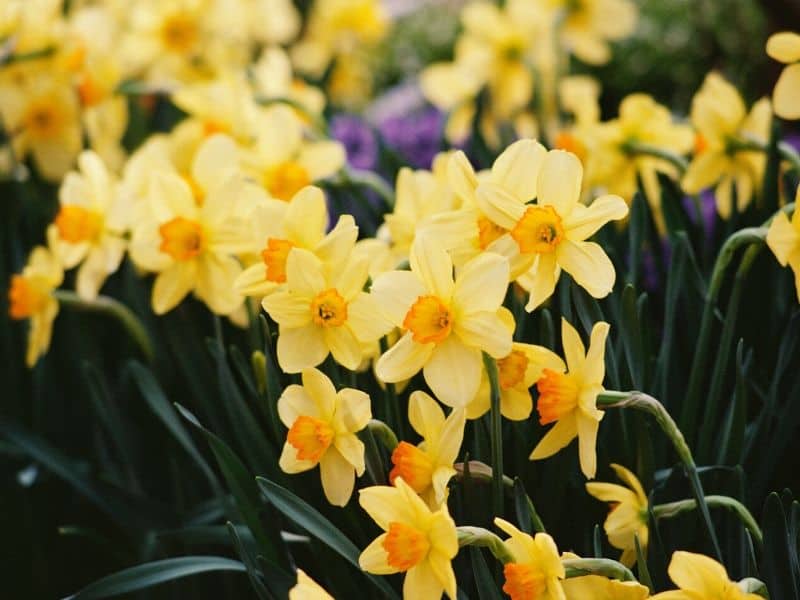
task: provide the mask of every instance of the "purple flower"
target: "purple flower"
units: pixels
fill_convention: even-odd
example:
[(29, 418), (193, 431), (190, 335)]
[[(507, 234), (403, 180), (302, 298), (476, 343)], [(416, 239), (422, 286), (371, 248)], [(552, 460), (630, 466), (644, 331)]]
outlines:
[(415, 168), (430, 168), (433, 159), (440, 148), (444, 119), (442, 114), (434, 108), (427, 108), (403, 115), (387, 117), (379, 125), (379, 130), (386, 145), (399, 154), (402, 159)]
[(336, 115), (331, 121), (330, 128), (332, 137), (342, 143), (346, 149), (348, 164), (357, 169), (372, 169), (377, 165), (378, 151), (378, 144), (375, 134), (367, 123), (358, 117), (351, 115)]
[(698, 224), (698, 215), (702, 220), (702, 225), (705, 238), (707, 240), (711, 239), (714, 234), (716, 219), (716, 202), (713, 188), (709, 188), (701, 192), (698, 196), (696, 205), (692, 198), (685, 196), (683, 200), (684, 208), (694, 224)]

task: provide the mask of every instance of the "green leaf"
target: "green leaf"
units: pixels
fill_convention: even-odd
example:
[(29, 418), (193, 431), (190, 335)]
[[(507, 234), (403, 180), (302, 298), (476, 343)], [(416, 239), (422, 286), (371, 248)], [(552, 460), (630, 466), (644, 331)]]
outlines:
[(773, 492), (766, 499), (763, 519), (761, 524), (764, 537), (764, 548), (760, 567), (760, 571), (772, 597), (781, 600), (798, 600), (798, 586), (797, 573), (793, 573), (789, 549), (791, 544), (796, 544), (798, 540), (790, 540), (788, 536), (788, 526), (782, 504), (779, 495)]
[(644, 389), (644, 363), (645, 357), (641, 333), (641, 326), (637, 306), (637, 298), (635, 289), (630, 284), (625, 286), (622, 295), (622, 313), (620, 323), (624, 350), (631, 380), (634, 388), (640, 390)]
[(473, 574), (478, 594), (479, 600), (502, 600), (502, 596), (499, 591), (496, 583), (486, 563), (480, 548), (474, 546), (470, 546), (469, 551)]
[(654, 594), (655, 590), (650, 575), (647, 563), (647, 558), (640, 544), (638, 533), (634, 533), (634, 539), (637, 561), (636, 565), (638, 572), (638, 577), (641, 583), (649, 588), (650, 592)]
[[(267, 589), (258, 572), (254, 561), (249, 551), (241, 539), (234, 524), (228, 521), (226, 525), (231, 539), (240, 558), (245, 565), (247, 570), (248, 577), (255, 592), (260, 600), (272, 600), (273, 596)], [(287, 577), (285, 582), (285, 586), (282, 594), (278, 597), (283, 598), (288, 594), (289, 587), (291, 587), (292, 581)], [(277, 583), (273, 577), (267, 578), (273, 586)]]
[(668, 398), (668, 383), (671, 379), (670, 374), (671, 360), (673, 356), (672, 350), (673, 340), (676, 329), (675, 322), (680, 295), (684, 288), (685, 269), (687, 260), (687, 254), (691, 253), (691, 248), (686, 232), (679, 232), (674, 241), (670, 268), (668, 276), (664, 301), (664, 318), (663, 333), (655, 369), (654, 391), (657, 398)]
[(742, 459), (742, 450), (744, 442), (747, 402), (746, 367), (744, 363), (744, 340), (740, 339), (737, 345), (736, 356), (736, 381), (733, 395), (733, 399), (726, 416), (718, 446), (717, 464), (738, 465)]
[[(283, 514), (344, 558), (353, 565), (360, 569), (358, 560), (359, 551), (353, 543), (325, 517), (309, 504), (288, 490), (273, 482), (261, 477), (257, 477), (256, 481), (266, 499), (278, 509)], [(392, 598), (397, 598), (396, 594), (384, 579), (371, 575), (367, 575), (368, 579), (385, 594)]]
[(599, 524), (595, 524), (593, 531), (593, 552), (595, 558), (603, 558), (602, 542), (602, 538), (601, 529)]
[(112, 597), (122, 594), (145, 589), (166, 582), (206, 572), (225, 571), (246, 572), (245, 565), (240, 562), (221, 557), (209, 556), (190, 556), (161, 560), (143, 564), (123, 570), (103, 578), (89, 585), (65, 600), (88, 600)]

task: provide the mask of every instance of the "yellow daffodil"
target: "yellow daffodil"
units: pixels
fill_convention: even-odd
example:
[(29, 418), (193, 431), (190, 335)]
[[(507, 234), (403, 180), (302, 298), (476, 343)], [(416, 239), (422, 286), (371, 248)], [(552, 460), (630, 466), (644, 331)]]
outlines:
[(680, 591), (669, 591), (660, 593), (653, 596), (653, 600), (758, 600), (762, 597), (756, 594), (743, 592), (738, 585), (730, 580), (724, 566), (707, 556), (683, 551), (675, 551), (672, 557), (668, 570), (671, 580), (679, 587)]
[(257, 251), (260, 260), (243, 271), (235, 283), (236, 290), (243, 295), (264, 297), (286, 282), (286, 262), (290, 249), (294, 247), (307, 249), (316, 255), (330, 272), (340, 268), (353, 249), (359, 231), (351, 215), (342, 215), (331, 232), (326, 235), (328, 215), (324, 194), (320, 188), (309, 186), (299, 191), (289, 202), (266, 198), (254, 209), (250, 219), (253, 232), (253, 249)]
[(352, 255), (336, 272), (329, 272), (320, 259), (311, 252), (295, 246), (289, 250), (285, 268), (286, 285), (263, 299), (262, 306), (279, 325), (277, 356), (281, 369), (290, 374), (321, 364), (330, 353), (339, 364), (350, 370), (356, 370), (364, 359), (364, 346), (379, 339), (391, 329), (391, 324), (381, 316), (378, 304), (374, 296), (362, 291), (368, 277), (368, 262)]
[(346, 156), (343, 146), (338, 142), (330, 140), (306, 141), (303, 135), (303, 124), (292, 109), (284, 105), (275, 105), (266, 109), (259, 121), (259, 132), (258, 139), (253, 149), (244, 155), (243, 165), (249, 175), (262, 184), (272, 198), (288, 201), (303, 187), (330, 176), (344, 166)]
[(302, 371), (302, 386), (294, 384), (287, 387), (278, 401), (278, 412), (281, 420), (289, 429), (279, 462), (280, 467), (284, 472), (292, 474), (307, 471), (319, 465), (322, 485), (326, 497), (331, 504), (345, 507), (352, 494), (356, 475), (360, 476), (365, 472), (364, 445), (355, 434), (366, 426), (371, 418), (370, 400), (368, 395), (356, 389), (345, 388), (337, 392), (331, 380), (319, 370), (313, 368)]
[(755, 103), (748, 114), (739, 92), (718, 74), (711, 72), (706, 78), (701, 88), (692, 100), (691, 120), (697, 132), (694, 157), (682, 180), (683, 190), (689, 194), (695, 194), (716, 184), (715, 194), (717, 211), (723, 219), (729, 218), (733, 208), (733, 187), (736, 187), (737, 210), (744, 210), (758, 191), (767, 161), (762, 151), (743, 151), (736, 146), (751, 140), (765, 145), (769, 138), (771, 114), (770, 101), (765, 98)]
[[(565, 579), (562, 583), (566, 600), (642, 600), (650, 596), (649, 588), (635, 581), (622, 581), (598, 575), (586, 575)], [(580, 556), (566, 552), (562, 554), (562, 559), (576, 559)]]
[(44, 49), (58, 42), (62, 26), (62, 0), (5, 0), (0, 8), (0, 38), (6, 39), (14, 36), (14, 49), (16, 53), (24, 54)]
[(63, 281), (63, 272), (59, 260), (45, 247), (37, 246), (32, 251), (22, 272), (12, 276), (10, 288), (8, 292), (9, 306), (9, 315), (12, 319), (19, 320), (27, 319), (29, 323), (26, 363), (28, 367), (33, 367), (40, 356), (46, 353), (49, 347), (52, 335), (52, 327), (59, 310), (59, 303), (51, 294)]
[(420, 495), (433, 511), (446, 502), (448, 481), (456, 472), (453, 466), (459, 452), (463, 438), (465, 422), (464, 409), (454, 409), (447, 418), (436, 401), (423, 391), (414, 391), (409, 398), (409, 421), (414, 429), (423, 439), (417, 447), (402, 440), (390, 456), (394, 466), (390, 473), (390, 479), (392, 483), (399, 477)]
[[(279, 47), (268, 47), (263, 50), (259, 58), (252, 67), (253, 86), (258, 97), (265, 100), (283, 100), (288, 99), (296, 103), (307, 113), (314, 115), (320, 115), (324, 109), (326, 101), (324, 93), (319, 89), (294, 76), (290, 59), (285, 50)], [(305, 119), (307, 115), (297, 115)]]
[(297, 569), (297, 584), (289, 590), (289, 600), (334, 600), (332, 596), (327, 592), (301, 569)]
[[(581, 204), (580, 197), (583, 168), (576, 155), (562, 150), (552, 150), (548, 152), (538, 149), (536, 153), (531, 153), (524, 170), (519, 162), (516, 171), (520, 185), (524, 184), (525, 193), (510, 194), (505, 186), (482, 183), (476, 189), (477, 202), (483, 212), (494, 225), (510, 233), (498, 238), (491, 249), (509, 258), (512, 268), (512, 276), (530, 294), (526, 309), (530, 312), (551, 296), (562, 268), (593, 297), (602, 298), (611, 293), (616, 277), (614, 266), (600, 245), (585, 240), (609, 221), (624, 218), (629, 211), (623, 198), (613, 195), (600, 196), (588, 206)], [(525, 204), (520, 198), (530, 193), (535, 182), (536, 204)]]
[(79, 172), (71, 172), (66, 175), (59, 192), (60, 208), (53, 225), (55, 232), (55, 243), (53, 249), (65, 268), (72, 268), (80, 264), (77, 275), (76, 290), (81, 297), (89, 300), (94, 299), (108, 276), (117, 270), (124, 255), (126, 244), (124, 236), (131, 215), (128, 205), (119, 194), (117, 177), (110, 173), (98, 155), (87, 150), (78, 157)]
[[(398, 382), (409, 378), (422, 369), (426, 381), (438, 399), (451, 406), (465, 406), (474, 398), (479, 386), (483, 351), (496, 358), (506, 356), (511, 350), (511, 334), (503, 324), (499, 312), (506, 292), (508, 277), (508, 263), (502, 256), (485, 253), (466, 263), (453, 279), (453, 263), (447, 252), (431, 236), (417, 236), (410, 253), (411, 271), (392, 271), (379, 276), (372, 285), (372, 292), (383, 312), (392, 324), (405, 330), (400, 340), (379, 359), (375, 369), (378, 377), (385, 382)], [(452, 377), (458, 371), (459, 377)]]
[(628, 487), (610, 483), (592, 482), (586, 484), (586, 488), (589, 494), (602, 501), (610, 503), (611, 507), (609, 514), (604, 524), (605, 531), (612, 546), (623, 551), (620, 561), (627, 566), (632, 566), (636, 561), (636, 552), (634, 534), (638, 534), (640, 547), (645, 555), (648, 543), (648, 499), (639, 481), (633, 473), (621, 465), (611, 464), (612, 468), (620, 479), (626, 483)]
[(798, 299), (800, 303), (800, 211), (797, 207), (800, 202), (800, 187), (798, 187), (795, 198), (795, 207), (791, 222), (784, 212), (779, 212), (773, 220), (768, 230), (766, 238), (767, 244), (781, 265), (790, 267), (794, 273)]
[(533, 598), (537, 600), (565, 600), (562, 582), (565, 576), (565, 569), (561, 562), (556, 545), (552, 537), (545, 533), (537, 533), (534, 537), (519, 530), (510, 523), (500, 518), (495, 518), (494, 524), (510, 536), (503, 542), (513, 558), (513, 562), (506, 563), (503, 570), (505, 581), (502, 590), (514, 600), (527, 600)]
[(605, 375), (605, 344), (609, 329), (608, 323), (602, 322), (596, 323), (592, 329), (589, 349), (586, 351), (578, 333), (566, 320), (562, 318), (562, 340), (567, 368), (567, 372), (545, 369), (537, 384), (539, 395), (537, 407), (542, 425), (556, 423), (540, 441), (529, 458), (539, 460), (551, 456), (566, 446), (577, 436), (579, 441), (579, 455), (581, 468), (585, 476), (590, 479), (594, 478), (596, 470), (596, 442), (599, 423), (604, 415), (596, 406), (596, 396), (604, 390), (602, 383)]
[(234, 254), (247, 249), (243, 221), (239, 214), (247, 214), (242, 204), (251, 209), (262, 193), (257, 186), (248, 182), (236, 169), (227, 167), (231, 140), (221, 135), (209, 139), (195, 157), (192, 180), (188, 180), (174, 172), (165, 170), (153, 174), (148, 188), (147, 209), (133, 231), (130, 249), (131, 257), (140, 268), (158, 273), (153, 287), (152, 303), (155, 314), (163, 314), (173, 308), (192, 290), (214, 313), (229, 315), (243, 303), (243, 297), (234, 291), (234, 282), (241, 272), (241, 267)]
[(797, 102), (800, 97), (800, 34), (786, 31), (774, 34), (768, 39), (766, 49), (768, 55), (774, 59), (787, 65), (782, 71), (773, 91), (773, 99), (775, 114), (784, 119), (800, 119), (800, 107)]
[(432, 511), (402, 478), (397, 477), (393, 486), (375, 486), (360, 490), (359, 502), (362, 507), (385, 533), (376, 538), (359, 556), (359, 564), (363, 570), (374, 574), (383, 575), (404, 572), (403, 599), (441, 598), (443, 591), (452, 600), (456, 599), (457, 585), (451, 562), (458, 552), (458, 540), (455, 525), (444, 503), (437, 511)]

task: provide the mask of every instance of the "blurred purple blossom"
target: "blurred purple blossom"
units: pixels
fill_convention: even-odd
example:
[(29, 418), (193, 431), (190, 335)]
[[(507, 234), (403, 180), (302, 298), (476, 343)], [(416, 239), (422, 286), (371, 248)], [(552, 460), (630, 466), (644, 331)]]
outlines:
[(434, 108), (425, 108), (408, 114), (389, 117), (379, 123), (379, 130), (386, 144), (396, 152), (410, 165), (416, 168), (430, 168), (433, 159), (440, 148), (444, 119), (442, 114)]
[(378, 144), (376, 136), (369, 124), (357, 116), (341, 114), (333, 117), (330, 127), (332, 137), (342, 143), (346, 149), (348, 164), (357, 169), (373, 169), (377, 166), (378, 152)]
[(716, 203), (713, 189), (709, 188), (700, 193), (697, 197), (696, 201), (689, 196), (685, 196), (683, 200), (684, 208), (694, 224), (698, 224), (698, 217), (702, 219), (702, 225), (705, 239), (708, 240), (712, 238), (715, 230), (716, 216)]

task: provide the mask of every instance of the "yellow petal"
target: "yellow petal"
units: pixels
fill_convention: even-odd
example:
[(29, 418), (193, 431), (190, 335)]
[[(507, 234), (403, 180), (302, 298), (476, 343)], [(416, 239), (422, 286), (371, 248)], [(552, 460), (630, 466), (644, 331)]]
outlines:
[(551, 205), (563, 220), (568, 217), (573, 207), (579, 200), (583, 172), (583, 168), (578, 158), (574, 154), (561, 150), (551, 150), (544, 159), (539, 175), (537, 187), (537, 205)]
[(401, 326), (411, 306), (418, 297), (426, 294), (425, 286), (416, 274), (409, 271), (391, 271), (377, 276), (370, 289), (371, 295), (378, 304), (379, 309), (388, 320), (396, 326)]
[(673, 555), (668, 570), (669, 576), (680, 589), (692, 591), (704, 597), (713, 597), (719, 595), (730, 580), (724, 567), (714, 560), (704, 555), (681, 551), (676, 551)]
[(220, 174), (226, 170), (232, 170), (237, 168), (238, 147), (233, 139), (226, 135), (216, 134), (207, 139), (198, 149), (192, 162), (191, 177), (206, 193), (217, 184)]
[(409, 421), (413, 428), (423, 439), (438, 438), (445, 423), (445, 416), (443, 410), (435, 400), (429, 395), (422, 391), (413, 391), (409, 398), (408, 413)]
[(591, 334), (589, 350), (586, 355), (582, 373), (584, 385), (602, 385), (605, 373), (605, 354), (606, 340), (611, 326), (605, 322), (599, 322), (594, 324)]
[(456, 280), (453, 295), (453, 304), (461, 311), (469, 312), (486, 311), (496, 312), (502, 304), (507, 290), (509, 275), (509, 267), (508, 260), (497, 254), (487, 252), (479, 255), (465, 264), (459, 271)]
[(282, 422), (287, 428), (291, 428), (299, 416), (308, 416), (316, 418), (327, 418), (331, 412), (330, 408), (323, 414), (319, 403), (313, 398), (309, 394), (304, 387), (296, 384), (292, 384), (287, 387), (279, 398), (277, 405), (278, 413)]
[(345, 429), (350, 432), (357, 432), (366, 427), (372, 417), (371, 412), (371, 405), (369, 396), (364, 392), (356, 389), (348, 388), (344, 388), (338, 392), (337, 399), (336, 418), (339, 419)]
[(577, 435), (577, 426), (576, 417), (570, 414), (561, 419), (547, 432), (534, 449), (530, 456), (530, 460), (538, 460), (550, 457), (568, 445)]
[(332, 270), (338, 265), (344, 263), (354, 248), (358, 235), (358, 229), (352, 216), (350, 215), (341, 215), (335, 226), (314, 249), (314, 253)]
[(349, 370), (353, 371), (357, 369), (362, 360), (363, 354), (361, 344), (349, 326), (346, 324), (341, 326), (328, 328), (323, 328), (323, 337), (325, 344), (329, 349), (335, 361)]
[(715, 191), (715, 202), (718, 214), (724, 221), (730, 218), (733, 206), (732, 199), (733, 178), (729, 175), (725, 174), (721, 179)]
[(376, 373), (379, 379), (385, 382), (395, 383), (408, 379), (417, 373), (429, 359), (433, 351), (434, 344), (421, 344), (413, 341), (411, 332), (407, 332), (396, 344), (380, 357), (376, 365)]
[(277, 354), (279, 365), (285, 373), (297, 373), (305, 369), (321, 364), (329, 354), (329, 349), (325, 342), (321, 328), (312, 323), (310, 323), (302, 327), (294, 328), (280, 328), (277, 346)]
[(234, 257), (208, 253), (200, 259), (195, 282), (197, 296), (216, 314), (226, 315), (231, 313), (243, 303), (243, 297), (234, 290), (234, 283), (241, 271), (241, 266)]
[[(435, 347), (423, 369), (425, 380), (438, 399), (446, 405), (454, 407), (465, 407), (474, 397), (480, 384), (481, 362), (481, 352), (478, 348), (468, 347), (454, 335), (450, 335), (446, 340)], [(458, 373), (459, 377), (453, 377), (453, 373)]]
[(317, 368), (305, 368), (302, 372), (302, 380), (303, 388), (310, 398), (316, 403), (319, 410), (319, 415), (323, 420), (330, 421), (333, 417), (336, 407), (337, 392), (330, 378)]
[(343, 434), (335, 436), (334, 446), (339, 453), (355, 470), (357, 476), (362, 476), (365, 470), (364, 445), (354, 434)]
[(766, 50), (767, 54), (772, 58), (778, 61), (789, 64), (800, 61), (800, 34), (788, 31), (772, 34), (767, 41)]
[[(648, 588), (636, 582), (623, 582), (596, 575), (590, 575), (566, 579), (561, 583), (567, 600), (582, 600), (591, 598), (593, 600), (644, 600), (650, 596)], [(690, 597), (680, 592), (667, 592), (656, 597), (660, 600), (691, 600)], [(678, 596), (672, 594), (681, 594)]]
[(152, 292), (152, 303), (154, 312), (158, 315), (164, 314), (173, 308), (194, 288), (197, 272), (197, 261), (191, 260), (184, 262), (176, 262), (158, 275), (155, 280)]
[(529, 292), (529, 298), (525, 308), (526, 312), (531, 312), (553, 295), (560, 272), (560, 268), (557, 263), (555, 253), (548, 254), (540, 254), (529, 271), (517, 278), (517, 282), (525, 289)]
[(324, 195), (321, 189), (314, 186), (307, 186), (296, 193), (288, 204), (283, 225), (287, 238), (291, 240), (298, 245), (313, 250), (323, 238), (328, 222), (327, 208)]
[(355, 474), (353, 466), (345, 459), (335, 446), (327, 449), (320, 461), (320, 471), (322, 486), (328, 502), (336, 506), (345, 506), (351, 497), (355, 482)]
[(463, 151), (459, 150), (452, 153), (447, 163), (447, 179), (450, 186), (458, 197), (464, 200), (474, 204), (474, 197), (478, 182), (474, 169)]
[(647, 497), (641, 484), (637, 477), (628, 469), (621, 465), (613, 463), (610, 465), (620, 479), (626, 483), (635, 493), (640, 503), (645, 504), (647, 503)]
[(466, 419), (464, 409), (458, 408), (453, 410), (446, 420), (443, 427), (437, 437), (435, 448), (431, 447), (428, 448), (435, 456), (436, 463), (450, 467), (458, 456), (462, 444)]
[(800, 119), (800, 102), (797, 101), (800, 96), (800, 64), (793, 64), (786, 67), (781, 74), (775, 87), (773, 94), (773, 98), (775, 113), (779, 116), (785, 119)]
[(566, 319), (562, 317), (561, 324), (562, 344), (568, 370), (570, 374), (577, 376), (581, 375), (585, 366), (586, 356), (585, 348), (578, 332)]
[[(399, 522), (408, 524), (415, 523), (416, 515), (416, 508), (407, 501), (405, 494), (395, 487), (385, 486), (372, 486), (359, 490), (359, 503), (381, 529), (388, 530), (391, 522)], [(419, 504), (423, 502), (418, 499)]]
[(431, 478), (431, 485), (434, 495), (435, 508), (446, 502), (447, 498), (448, 489), (447, 489), (450, 479), (457, 474), (456, 470), (452, 467), (441, 466), (436, 468)]
[(526, 207), (523, 201), (505, 189), (502, 185), (491, 182), (483, 182), (476, 189), (475, 201), (480, 210), (494, 223), (508, 230), (512, 229), (524, 214)]
[(286, 273), (288, 289), (294, 293), (313, 297), (326, 288), (326, 282), (323, 274), (321, 261), (309, 251), (295, 246), (289, 252), (286, 262)]
[(501, 413), (506, 419), (517, 421), (525, 420), (529, 417), (533, 407), (532, 397), (528, 390), (520, 390), (512, 388), (507, 390), (501, 390)]
[[(528, 138), (516, 141), (503, 151), (495, 161), (491, 170), (490, 181), (499, 185), (520, 203), (525, 203), (536, 197), (538, 174), (547, 153), (546, 148), (536, 141)], [(522, 217), (521, 210), (515, 221)], [(513, 227), (513, 223), (509, 226), (503, 225), (507, 228)]]
[(432, 235), (418, 235), (411, 248), (409, 259), (412, 271), (420, 277), (429, 293), (434, 294), (445, 302), (449, 301), (453, 293), (454, 286), (452, 262), (447, 252)]
[(289, 600), (333, 600), (333, 597), (328, 593), (304, 572), (300, 569), (297, 569), (297, 584), (289, 590)]
[[(413, 567), (406, 572), (403, 588), (403, 597), (408, 599), (415, 598), (440, 598), (444, 590), (444, 585), (439, 580), (431, 566), (429, 560), (424, 560)], [(455, 600), (454, 595), (451, 599)]]
[(612, 220), (619, 220), (625, 218), (628, 213), (628, 206), (621, 197), (613, 195), (606, 195), (596, 199), (587, 207), (577, 204), (567, 219), (563, 223), (567, 237), (572, 240), (581, 241), (590, 237), (605, 224)]
[(286, 442), (283, 447), (281, 455), (279, 459), (279, 465), (282, 471), (289, 474), (294, 474), (307, 471), (316, 467), (317, 462), (308, 460), (301, 460), (297, 458), (297, 449), (293, 446)]
[[(378, 575), (385, 575), (397, 573), (398, 569), (390, 565), (387, 560), (388, 555), (383, 545), (387, 535), (384, 533), (377, 538), (363, 551), (359, 557), (359, 566), (366, 572)], [(363, 498), (363, 493), (367, 490), (362, 490), (361, 498)], [(367, 488), (371, 490), (376, 488)]]
[(262, 307), (270, 316), (275, 321), (283, 327), (292, 328), (304, 327), (310, 323), (312, 319), (309, 297), (292, 293), (285, 289), (280, 289), (262, 299)]
[(457, 586), (454, 572), (450, 558), (445, 556), (439, 552), (430, 552), (428, 559), (431, 569), (447, 595), (453, 600), (457, 598)]
[(591, 295), (596, 298), (602, 298), (606, 296), (612, 291), (616, 276), (614, 266), (600, 245), (592, 242), (564, 240), (558, 246), (556, 253), (558, 264), (582, 287)]
[(512, 349), (512, 334), (505, 326), (499, 314), (486, 311), (462, 314), (455, 324), (453, 331), (465, 346), (478, 349), (486, 352), (494, 358), (498, 359), (508, 356)]
[(728, 160), (723, 153), (710, 150), (707, 151), (695, 157), (690, 164), (682, 180), (681, 184), (684, 190), (688, 194), (695, 195), (703, 190), (712, 186), (719, 180), (728, 167)]
[(617, 484), (601, 482), (590, 482), (585, 484), (586, 489), (589, 494), (601, 501), (611, 503), (634, 502), (636, 498), (635, 494), (629, 489)]
[(579, 441), (579, 455), (581, 470), (588, 479), (593, 479), (596, 473), (596, 465), (597, 461), (596, 450), (596, 443), (599, 424), (597, 420), (578, 415), (577, 420), (577, 430)]
[(346, 154), (344, 148), (340, 142), (327, 140), (305, 144), (298, 158), (298, 162), (304, 167), (312, 181), (318, 181), (332, 175), (344, 166), (346, 159)]

